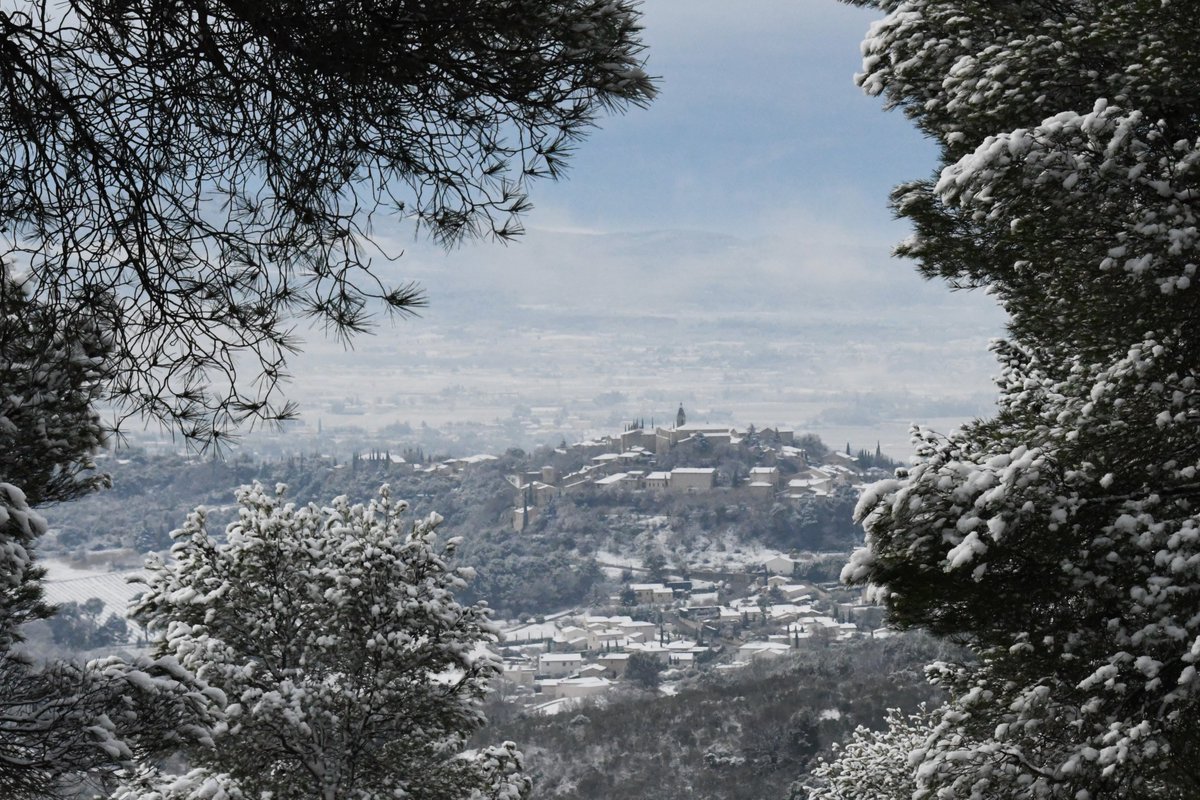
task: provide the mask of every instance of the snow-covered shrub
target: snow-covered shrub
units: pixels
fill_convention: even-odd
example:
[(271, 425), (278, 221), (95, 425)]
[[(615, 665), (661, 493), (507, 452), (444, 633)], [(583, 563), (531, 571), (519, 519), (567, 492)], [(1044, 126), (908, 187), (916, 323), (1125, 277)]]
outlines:
[(811, 772), (803, 796), (810, 800), (851, 800), (870, 797), (874, 800), (911, 800), (917, 789), (915, 774), (920, 753), (931, 733), (935, 720), (924, 708), (919, 713), (906, 716), (897, 709), (890, 709), (887, 716), (887, 728), (882, 731), (873, 731), (863, 726), (857, 728), (848, 742), (843, 745), (834, 745), (834, 760), (821, 759)]
[(157, 789), (164, 798), (201, 797), (218, 787), (229, 796), (363, 800), (380, 797), (433, 798), (520, 797), (527, 789), (519, 755), (511, 745), (464, 753), (465, 738), (485, 723), (479, 705), (489, 680), (498, 675), (501, 662), (486, 647), (499, 636), (483, 605), (463, 606), (453, 598), (472, 571), (447, 565), (457, 540), (436, 546), (437, 515), (409, 523), (404, 502), (394, 503), (386, 486), (364, 507), (340, 497), (328, 507), (287, 503), (282, 484), (272, 493), (258, 484), (238, 490), (239, 518), (227, 527), (223, 543), (210, 535), (203, 510), (196, 511), (174, 535), (173, 560), (149, 559), (147, 588), (133, 614), (157, 640), (160, 653), (174, 657), (228, 697), (228, 729), (213, 748), (190, 748), (194, 776), (162, 778)]

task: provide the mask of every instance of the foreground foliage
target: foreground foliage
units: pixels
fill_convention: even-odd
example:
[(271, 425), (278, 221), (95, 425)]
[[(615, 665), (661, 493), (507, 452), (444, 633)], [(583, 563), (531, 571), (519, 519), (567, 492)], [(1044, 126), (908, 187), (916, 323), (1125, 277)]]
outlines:
[(105, 475), (94, 472), (91, 456), (104, 440), (104, 431), (93, 405), (101, 396), (109, 367), (105, 364), (111, 350), (110, 335), (89, 318), (59, 318), (50, 306), (31, 297), (26, 287), (14, 279), (7, 268), (0, 266), (0, 465), (0, 479), (17, 483), (31, 505), (75, 499), (108, 483)]
[(55, 610), (44, 602), (41, 581), (44, 571), (35, 561), (34, 544), (46, 531), (46, 521), (33, 506), (78, 497), (107, 480), (93, 471), (89, 455), (102, 439), (103, 431), (91, 406), (102, 380), (106, 338), (89, 320), (53, 324), (54, 317), (6, 273), (0, 274), (0, 796), (13, 799), (42, 798), (85, 784), (97, 789), (146, 760), (170, 753), (184, 741), (211, 743), (211, 731), (221, 723), (219, 709), (213, 709), (211, 690), (171, 659), (123, 661), (111, 659), (81, 665), (33, 659), (20, 650), (23, 624), (48, 618)]
[(256, 485), (238, 490), (239, 515), (219, 544), (208, 532), (204, 511), (196, 511), (175, 535), (172, 562), (150, 559), (147, 591), (135, 607), (134, 617), (159, 639), (159, 653), (173, 657), (228, 696), (228, 728), (214, 747), (192, 747), (186, 752), (196, 771), (183, 778), (146, 773), (140, 783), (154, 785), (163, 797), (207, 797), (218, 788), (233, 797), (360, 799), (390, 796), (444, 800), (481, 797), (518, 798), (528, 789), (512, 743), (464, 754), (465, 738), (484, 724), (480, 700), (501, 666), (484, 645), (498, 638), (485, 607), (459, 605), (452, 592), (462, 588), (471, 571), (447, 566), (456, 541), (452, 539), (440, 553), (435, 545), (436, 514), (410, 524), (403, 515), (408, 505), (392, 501), (387, 487), (368, 505), (351, 505), (343, 496), (326, 508), (285, 503), (282, 484), (273, 494)]
[(0, 656), (0, 793), (11, 800), (41, 800), (86, 788), (94, 793), (137, 771), (146, 763), (170, 756), (186, 744), (212, 748), (212, 733), (221, 727), (222, 694), (199, 681), (172, 658), (137, 659), (129, 663), (113, 657), (82, 666), (65, 662), (40, 663), (7, 649)]
[(851, 800), (868, 797), (878, 800), (910, 800), (918, 790), (910, 759), (912, 754), (920, 752), (936, 722), (937, 715), (922, 708), (916, 713), (906, 715), (897, 708), (889, 709), (885, 729), (874, 730), (866, 726), (859, 726), (844, 744), (835, 744), (832, 749), (835, 757), (832, 761), (822, 759), (811, 772), (810, 785), (804, 787), (802, 796), (812, 800)]
[(917, 260), (923, 273), (958, 286), (986, 287), (1009, 313), (1010, 338), (994, 346), (1002, 365), (999, 414), (947, 436), (917, 430), (914, 468), (866, 493), (858, 508), (869, 538), (843, 575), (849, 582), (877, 584), (895, 623), (968, 640), (979, 662), (939, 665), (933, 675), (952, 699), (915, 753), (895, 753), (897, 768), (914, 770), (917, 789), (944, 797), (1194, 797), (1200, 790), (1200, 683), (1195, 678), (1200, 649), (1200, 521), (1199, 340), (1195, 323), (1200, 165), (1200, 124), (1194, 75), (1200, 64), (1192, 4), (1177, 2), (882, 0), (863, 3), (887, 12), (865, 41), (862, 86), (900, 108), (942, 146), (941, 175), (902, 186), (894, 194), (895, 208), (916, 230), (898, 252)]

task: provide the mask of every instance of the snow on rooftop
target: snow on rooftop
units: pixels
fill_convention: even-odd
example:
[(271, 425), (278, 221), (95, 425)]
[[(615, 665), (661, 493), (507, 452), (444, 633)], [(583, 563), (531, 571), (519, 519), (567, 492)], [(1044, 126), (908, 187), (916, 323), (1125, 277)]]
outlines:
[(610, 686), (612, 682), (605, 678), (593, 676), (587, 676), (583, 677), (565, 679), (558, 681), (558, 685), (574, 686), (578, 687), (597, 688)]
[(542, 704), (533, 707), (534, 713), (550, 716), (578, 708), (582, 705), (582, 698), (561, 698)]
[(626, 624), (632, 622), (632, 617), (624, 615), (614, 616), (587, 615), (583, 619), (584, 624), (589, 627), (607, 627), (610, 625), (617, 625)]
[(502, 632), (502, 641), (509, 643), (518, 643), (525, 641), (553, 638), (557, 627), (551, 623), (533, 623), (505, 629)]
[(748, 654), (757, 652), (762, 653), (768, 652), (773, 653), (782, 654), (791, 650), (790, 646), (781, 642), (763, 641), (752, 641), (744, 644), (739, 647), (739, 652)]

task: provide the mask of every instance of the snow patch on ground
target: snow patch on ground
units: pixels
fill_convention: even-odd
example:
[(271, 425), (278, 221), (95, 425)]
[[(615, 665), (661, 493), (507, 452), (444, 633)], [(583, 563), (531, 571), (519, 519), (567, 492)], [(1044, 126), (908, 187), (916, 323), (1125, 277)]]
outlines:
[(642, 561), (640, 557), (620, 554), (605, 550), (596, 550), (595, 559), (600, 564), (621, 569), (629, 568), (634, 569), (642, 569)]
[(113, 574), (112, 569), (92, 567), (85, 568), (74, 566), (63, 560), (52, 558), (39, 558), (36, 564), (46, 568), (46, 581), (65, 581)]
[(726, 536), (723, 541), (725, 551), (709, 550), (695, 554), (696, 560), (694, 566), (707, 567), (723, 571), (731, 571), (741, 569), (747, 566), (760, 566), (769, 559), (780, 554), (778, 550), (752, 543), (742, 542), (731, 536)]

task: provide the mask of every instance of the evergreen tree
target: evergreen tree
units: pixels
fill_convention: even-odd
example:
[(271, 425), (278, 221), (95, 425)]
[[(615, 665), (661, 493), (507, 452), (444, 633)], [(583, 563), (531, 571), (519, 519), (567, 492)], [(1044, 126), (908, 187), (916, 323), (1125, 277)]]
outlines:
[(1200, 657), (1200, 517), (1200, 429), (1200, 339), (1194, 281), (1200, 257), (1200, 104), (1195, 77), (1200, 65), (1193, 4), (1178, 2), (1063, 0), (856, 0), (887, 12), (864, 42), (863, 88), (900, 108), (941, 147), (942, 169), (933, 179), (900, 185), (892, 196), (895, 208), (916, 230), (897, 252), (916, 260), (922, 273), (960, 287), (985, 287), (1009, 314), (1009, 337), (994, 346), (1001, 365), (999, 413), (948, 436), (916, 430), (914, 468), (865, 492), (858, 509), (868, 540), (842, 575), (852, 583), (877, 585), (895, 625), (923, 628), (970, 643), (974, 661), (936, 666), (932, 674), (951, 696), (911, 761), (898, 752), (896, 765), (915, 764), (915, 787), (940, 797), (1072, 798), (1195, 797), (1200, 791), (1200, 689), (1195, 663)]
[(626, 679), (642, 688), (650, 690), (656, 689), (661, 682), (661, 673), (666, 669), (655, 656), (644, 653), (634, 653), (628, 658), (624, 673)]
[[(473, 571), (447, 566), (458, 541), (436, 548), (437, 514), (409, 524), (403, 515), (408, 505), (392, 501), (386, 485), (368, 506), (352, 505), (342, 496), (326, 508), (285, 503), (282, 484), (272, 494), (257, 485), (238, 490), (239, 520), (228, 527), (221, 545), (208, 533), (205, 512), (197, 510), (174, 536), (173, 561), (149, 560), (147, 587), (133, 614), (158, 641), (158, 651), (201, 675), (230, 698), (229, 726), (215, 748), (195, 747), (187, 751), (195, 770), (183, 779), (146, 772), (137, 786), (150, 786), (170, 797), (207, 797), (216, 785), (231, 796), (339, 800), (391, 796), (428, 800), (522, 797), (529, 782), (520, 772), (520, 756), (511, 743), (464, 754), (465, 739), (485, 722), (479, 707), (489, 681), (500, 673), (501, 663), (482, 646), (498, 639), (484, 606), (462, 606), (453, 597)], [(132, 786), (124, 797), (138, 797)]]
[(96, 788), (112, 777), (130, 772), (141, 760), (169, 753), (185, 737), (205, 742), (220, 713), (209, 711), (203, 684), (171, 662), (142, 659), (127, 663), (112, 659), (83, 666), (37, 661), (17, 649), (23, 623), (48, 618), (55, 610), (44, 602), (41, 580), (45, 571), (36, 564), (33, 547), (48, 525), (33, 506), (73, 498), (107, 482), (93, 467), (90, 456), (103, 440), (104, 431), (92, 405), (100, 389), (108, 343), (107, 335), (86, 316), (64, 318), (34, 299), (4, 270), (0, 270), (0, 798), (42, 798), (77, 789), (83, 781)]
[(663, 553), (657, 550), (650, 550), (644, 555), (643, 562), (643, 566), (651, 580), (656, 581), (661, 581), (665, 578), (668, 565), (667, 559)]
[(93, 405), (102, 395), (110, 349), (109, 336), (89, 315), (62, 318), (50, 306), (32, 299), (25, 287), (10, 276), (8, 269), (0, 266), (0, 480), (18, 484), (31, 506), (73, 499), (106, 484), (107, 477), (94, 471), (92, 456), (104, 440), (104, 431)]

